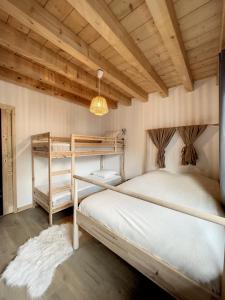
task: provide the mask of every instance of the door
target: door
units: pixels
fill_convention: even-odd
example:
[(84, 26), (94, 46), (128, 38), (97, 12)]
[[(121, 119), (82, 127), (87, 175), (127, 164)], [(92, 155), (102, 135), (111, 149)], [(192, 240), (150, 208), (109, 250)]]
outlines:
[(220, 80), (219, 80), (220, 100), (220, 180), (221, 196), (223, 205), (225, 206), (225, 50), (222, 50), (219, 56), (219, 70), (220, 70), (219, 74)]
[(14, 185), (14, 162), (13, 139), (13, 116), (14, 110), (6, 108), (1, 110), (1, 139), (2, 161), (2, 184), (3, 188), (2, 192), (3, 198), (3, 215), (8, 214), (14, 212), (14, 192), (15, 194)]

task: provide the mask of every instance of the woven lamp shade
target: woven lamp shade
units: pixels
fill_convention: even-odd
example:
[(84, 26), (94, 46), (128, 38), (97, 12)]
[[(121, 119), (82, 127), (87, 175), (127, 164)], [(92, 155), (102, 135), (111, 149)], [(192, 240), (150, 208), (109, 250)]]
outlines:
[(90, 112), (96, 115), (101, 116), (108, 113), (108, 107), (107, 102), (105, 98), (101, 96), (97, 96), (93, 98), (91, 102), (90, 108)]

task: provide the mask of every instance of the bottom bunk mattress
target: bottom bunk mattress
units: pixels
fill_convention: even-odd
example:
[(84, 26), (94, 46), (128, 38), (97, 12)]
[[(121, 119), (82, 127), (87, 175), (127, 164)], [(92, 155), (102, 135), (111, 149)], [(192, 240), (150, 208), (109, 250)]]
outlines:
[[(81, 199), (88, 196), (89, 195), (100, 191), (104, 189), (100, 187), (80, 180), (78, 180), (78, 198)], [(71, 192), (68, 190), (61, 192), (57, 193), (52, 196), (52, 206), (55, 208), (64, 204), (70, 201), (71, 201)], [(112, 177), (108, 178), (104, 178), (93, 175), (88, 175), (87, 178), (93, 179), (100, 180), (105, 183), (112, 185), (117, 185), (121, 183), (121, 176), (117, 175), (113, 175)], [(70, 181), (62, 181), (57, 183), (53, 183), (52, 186), (53, 189), (58, 188), (65, 186), (70, 185)], [(40, 185), (42, 186), (37, 186), (36, 188), (46, 195), (48, 195), (49, 190), (48, 185)]]
[[(219, 293), (221, 288), (221, 275), (223, 271), (224, 249), (225, 232), (222, 226), (202, 220), (177, 212), (134, 198), (108, 190), (90, 196), (83, 200), (79, 207), (80, 212), (87, 216), (91, 217), (100, 223), (106, 226), (115, 233), (160, 258), (190, 278), (202, 284), (215, 293)], [(203, 176), (194, 174), (172, 174), (165, 171), (154, 171), (130, 180), (120, 185), (121, 188), (166, 201), (183, 205), (202, 211), (217, 215), (224, 216), (220, 202), (218, 182)]]

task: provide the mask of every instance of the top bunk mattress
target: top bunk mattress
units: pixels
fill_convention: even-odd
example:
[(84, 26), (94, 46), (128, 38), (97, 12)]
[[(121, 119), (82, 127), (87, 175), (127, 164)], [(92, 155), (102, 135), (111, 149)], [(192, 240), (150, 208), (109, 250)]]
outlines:
[[(146, 202), (108, 190), (89, 196), (80, 203), (79, 210), (85, 215), (91, 217), (102, 224), (106, 226), (115, 233), (163, 260), (177, 269), (184, 274), (207, 287), (214, 292), (219, 293), (221, 288), (220, 285), (220, 277), (223, 270), (224, 248), (225, 232), (222, 226), (205, 221)], [(166, 201), (183, 205), (213, 214), (223, 216), (224, 214), (219, 201), (219, 186), (218, 182), (203, 176), (194, 174), (172, 174), (165, 171), (154, 171), (130, 180), (120, 185), (121, 188)]]
[(71, 148), (70, 143), (60, 142), (62, 143), (52, 143), (51, 146), (51, 151), (56, 152), (67, 152), (71, 151)]

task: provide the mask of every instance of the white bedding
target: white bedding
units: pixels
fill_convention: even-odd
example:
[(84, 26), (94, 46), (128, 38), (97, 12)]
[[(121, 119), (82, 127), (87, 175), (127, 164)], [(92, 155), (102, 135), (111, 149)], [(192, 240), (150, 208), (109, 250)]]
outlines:
[[(79, 208), (82, 213), (95, 219), (103, 224), (121, 236), (159, 257), (191, 278), (203, 284), (217, 293), (220, 291), (220, 278), (223, 268), (224, 244), (224, 227), (214, 224), (139, 200), (125, 195), (119, 194), (110, 190), (106, 190), (88, 197), (81, 202)], [(132, 191), (171, 202), (180, 204), (213, 214), (224, 216), (219, 201), (219, 186), (218, 182), (203, 176), (194, 174), (182, 174), (177, 175), (169, 173), (165, 171), (154, 171), (130, 180), (120, 185), (119, 187)]]
[[(70, 143), (60, 142), (55, 142), (51, 144), (51, 151), (56, 152), (67, 152), (71, 151), (71, 148)], [(99, 148), (89, 146), (91, 147), (84, 147), (86, 148), (78, 147), (76, 149), (77, 152), (84, 151), (99, 150)], [(101, 150), (108, 151), (112, 149), (112, 147), (108, 147), (104, 146), (106, 147), (101, 147)]]
[[(78, 198), (82, 198), (86, 197), (91, 194), (102, 190), (102, 188), (98, 186), (82, 181), (78, 180)], [(71, 192), (69, 191), (63, 191), (65, 192), (58, 193), (54, 195), (53, 194), (52, 201), (53, 207), (56, 207), (65, 203), (69, 201), (71, 201)], [(105, 178), (99, 177), (92, 175), (88, 175), (87, 178), (96, 179), (112, 185), (116, 185), (120, 183), (121, 183), (121, 176), (117, 175), (113, 175), (113, 176), (109, 178)], [(66, 180), (68, 181), (61, 181), (58, 183), (53, 183), (52, 188), (57, 188), (66, 185), (70, 185), (70, 181)], [(37, 187), (41, 192), (47, 195), (48, 195), (49, 190), (48, 188), (48, 184), (46, 185), (37, 186)]]
[(52, 143), (51, 147), (51, 151), (56, 152), (67, 152), (71, 150), (70, 143), (64, 143), (60, 142), (62, 143)]

